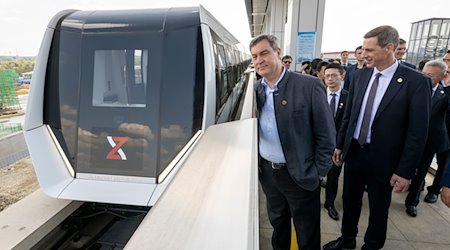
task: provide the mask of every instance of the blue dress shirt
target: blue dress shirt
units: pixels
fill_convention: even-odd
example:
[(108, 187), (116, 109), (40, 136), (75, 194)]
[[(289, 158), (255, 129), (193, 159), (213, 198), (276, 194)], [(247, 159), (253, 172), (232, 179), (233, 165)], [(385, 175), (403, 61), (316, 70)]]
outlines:
[(262, 157), (267, 160), (276, 163), (286, 163), (285, 157), (284, 155), (279, 137), (274, 107), (274, 100), (273, 95), (277, 93), (278, 89), (277, 85), (281, 80), (285, 74), (285, 70), (283, 67), (283, 71), (280, 77), (272, 88), (267, 84), (264, 78), (262, 79), (261, 83), (264, 87), (265, 91), (266, 100), (263, 107), (259, 117), (259, 152)]

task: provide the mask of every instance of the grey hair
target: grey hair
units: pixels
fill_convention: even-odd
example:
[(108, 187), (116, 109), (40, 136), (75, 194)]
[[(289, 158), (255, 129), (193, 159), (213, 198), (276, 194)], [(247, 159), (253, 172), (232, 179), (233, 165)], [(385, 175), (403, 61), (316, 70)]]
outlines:
[(399, 42), (399, 36), (398, 32), (395, 28), (391, 26), (386, 25), (384, 26), (380, 26), (373, 29), (365, 34), (364, 37), (365, 39), (375, 37), (378, 39), (378, 45), (383, 48), (391, 42), (394, 46), (395, 49), (398, 46)]
[(262, 34), (258, 36), (254, 38), (253, 38), (249, 45), (250, 50), (258, 43), (262, 41), (263, 40), (267, 40), (274, 51), (280, 48), (278, 43), (278, 39), (276, 36), (272, 35), (264, 34)]
[(441, 73), (443, 73), (447, 72), (448, 67), (446, 63), (443, 61), (439, 59), (435, 59), (435, 60), (428, 61), (425, 65), (426, 66), (435, 67), (439, 68)]

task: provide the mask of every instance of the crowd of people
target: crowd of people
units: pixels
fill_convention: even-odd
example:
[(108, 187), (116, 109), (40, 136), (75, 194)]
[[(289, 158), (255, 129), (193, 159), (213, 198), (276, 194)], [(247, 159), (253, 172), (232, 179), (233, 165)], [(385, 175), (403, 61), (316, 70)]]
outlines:
[(443, 203), (450, 207), (450, 143), (450, 86), (450, 49), (443, 58), (421, 62), (416, 66), (402, 60), (406, 51), (406, 41), (400, 38), (396, 29), (390, 26), (379, 26), (364, 34), (363, 44), (355, 49), (356, 64), (349, 64), (349, 51), (342, 51), (339, 59), (323, 60), (319, 58), (303, 62), (298, 72), (290, 70), (293, 60), (288, 54), (282, 57), (277, 38), (272, 35), (261, 35), (251, 40), (250, 49), (255, 70), (261, 76), (255, 88), (259, 136), (259, 165), (261, 185), (266, 196), (269, 220), (273, 228), (272, 249), (290, 249), (292, 219), (299, 249), (320, 249), (320, 187), (322, 179), (325, 190), (325, 206), (331, 219), (340, 221), (341, 217), (334, 204), (337, 194), (340, 174), (343, 168), (343, 211), (340, 237), (322, 246), (324, 250), (356, 248), (356, 239), (364, 192), (368, 193), (369, 209), (369, 220), (362, 249), (382, 249), (386, 240), (387, 224), (392, 192), (409, 192), (405, 201), (405, 212), (412, 217), (418, 216), (417, 209), (421, 192), (424, 188), (426, 174), (433, 158), (436, 154), (438, 168), (432, 185), (428, 187), (424, 201), (430, 203), (437, 202), (439, 194)]

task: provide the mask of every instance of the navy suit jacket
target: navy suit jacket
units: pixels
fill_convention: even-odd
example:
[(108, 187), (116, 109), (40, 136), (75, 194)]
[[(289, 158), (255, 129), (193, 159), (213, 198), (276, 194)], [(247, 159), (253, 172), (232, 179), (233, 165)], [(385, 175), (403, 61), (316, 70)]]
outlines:
[[(325, 88), (323, 83), (318, 78), (290, 71), (286, 71), (284, 77), (278, 84), (278, 92), (274, 94), (274, 104), (277, 126), (280, 140), (289, 173), (293, 180), (302, 188), (308, 190), (315, 190), (319, 184), (319, 176), (326, 176), (328, 171), (332, 166), (331, 158), (335, 147), (336, 134), (332, 115), (327, 101)], [(258, 117), (265, 102), (265, 88), (259, 81), (255, 87), (257, 106), (257, 115)]]
[(435, 93), (431, 99), (432, 104), (431, 109), (429, 125), (429, 130), (428, 134), (427, 145), (426, 145), (431, 152), (436, 153), (442, 152), (448, 150), (449, 148), (448, 132), (446, 126), (446, 114), (448, 110), (448, 97), (444, 91), (444, 88), (439, 84), (438, 87), (435, 92)]
[(339, 97), (338, 105), (335, 116), (334, 118), (336, 131), (339, 132), (339, 130), (341, 126), (342, 121), (345, 109), (347, 97), (348, 97), (348, 91), (347, 91), (343, 89), (341, 91), (340, 99)]
[[(393, 173), (407, 179), (412, 179), (423, 152), (427, 138), (431, 101), (431, 82), (429, 78), (414, 70), (399, 64), (375, 114), (371, 129), (370, 160), (376, 167), (376, 177), (383, 181), (389, 181)], [(347, 105), (337, 141), (337, 148), (342, 150), (343, 161), (348, 155), (350, 146), (356, 126), (362, 103), (368, 84), (373, 73), (373, 68), (364, 68), (356, 71), (351, 81)]]
[(409, 67), (415, 70), (416, 70), (416, 65), (409, 63), (408, 62), (399, 60), (400, 64), (404, 65), (405, 66)]

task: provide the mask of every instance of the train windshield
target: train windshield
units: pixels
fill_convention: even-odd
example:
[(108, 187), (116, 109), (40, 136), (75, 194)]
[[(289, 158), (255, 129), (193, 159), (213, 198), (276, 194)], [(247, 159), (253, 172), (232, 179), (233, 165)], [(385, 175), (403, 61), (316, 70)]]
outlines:
[(185, 145), (201, 127), (204, 98), (203, 67), (203, 51), (199, 26), (187, 26), (163, 32), (159, 31), (111, 29), (80, 32), (73, 27), (74, 20), (65, 20), (56, 30), (48, 65), (44, 99), (44, 123), (50, 126), (75, 171), (77, 178), (98, 178), (119, 179), (140, 178), (145, 182), (154, 182)]

